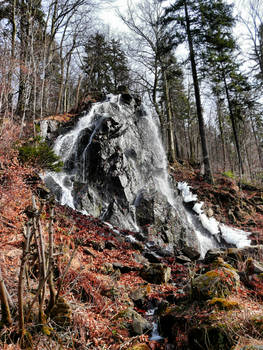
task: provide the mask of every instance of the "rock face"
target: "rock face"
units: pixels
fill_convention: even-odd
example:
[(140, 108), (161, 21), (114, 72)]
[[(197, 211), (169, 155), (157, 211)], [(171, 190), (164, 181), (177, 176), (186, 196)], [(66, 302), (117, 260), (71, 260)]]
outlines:
[[(46, 185), (53, 190), (59, 201), (74, 208), (109, 222), (113, 225), (128, 230), (141, 230), (147, 238), (154, 240), (155, 245), (169, 245), (171, 250), (179, 245), (188, 246), (199, 249), (197, 240), (193, 228), (188, 222), (182, 202), (179, 198), (174, 199), (174, 191), (170, 189), (169, 178), (166, 170), (167, 162), (155, 122), (142, 105), (138, 106), (135, 98), (124, 96), (114, 97), (102, 103), (95, 104), (87, 115), (79, 119), (78, 123), (71, 130), (57, 138), (53, 148), (64, 160), (64, 173), (58, 174), (47, 173), (45, 179)], [(49, 135), (49, 140), (53, 137)]]

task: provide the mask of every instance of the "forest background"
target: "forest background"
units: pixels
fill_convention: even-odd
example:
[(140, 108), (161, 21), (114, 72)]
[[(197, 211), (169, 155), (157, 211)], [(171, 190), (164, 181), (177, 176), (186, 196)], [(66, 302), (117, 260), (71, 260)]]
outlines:
[[(119, 86), (125, 86), (133, 94), (140, 95), (156, 117), (170, 162), (186, 161), (193, 165), (202, 166), (205, 177), (212, 183), (214, 173), (222, 172), (231, 176), (239, 176), (245, 181), (262, 182), (263, 150), (262, 84), (263, 80), (263, 6), (259, 0), (236, 1), (232, 4), (221, 0), (201, 0), (197, 2), (189, 0), (163, 1), (158, 0), (128, 1), (126, 11), (120, 11), (113, 30), (103, 22), (102, 9), (107, 14), (105, 7), (113, 8), (117, 1), (77, 0), (57, 0), (53, 1), (27, 0), (2, 0), (0, 4), (0, 37), (1, 43), (0, 74), (0, 136), (12, 124), (18, 126), (20, 138), (36, 137), (37, 133), (35, 121), (53, 115), (76, 113), (80, 104), (97, 98), (102, 93), (119, 93)], [(116, 24), (123, 22), (124, 33), (117, 30)], [(244, 16), (236, 14), (240, 8), (246, 9)]]

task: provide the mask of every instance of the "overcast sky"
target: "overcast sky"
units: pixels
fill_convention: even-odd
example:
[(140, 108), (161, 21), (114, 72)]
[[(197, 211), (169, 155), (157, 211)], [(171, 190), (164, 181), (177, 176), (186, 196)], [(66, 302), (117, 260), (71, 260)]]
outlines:
[[(116, 13), (117, 9), (125, 14), (127, 8), (127, 4), (129, 0), (116, 0), (110, 5), (105, 5), (105, 9), (100, 12), (100, 17), (105, 24), (110, 26), (111, 32), (122, 32), (127, 31), (127, 27), (123, 23), (118, 17)], [(235, 4), (234, 11), (235, 16), (245, 15), (245, 11), (246, 5), (247, 0), (225, 0), (229, 3)], [(246, 45), (245, 40), (246, 30), (245, 26), (239, 23), (235, 29), (235, 33), (238, 40), (244, 51), (246, 51)], [(130, 2), (135, 3), (141, 0), (133, 0)]]
[(115, 0), (113, 4), (112, 5), (108, 5), (102, 12), (101, 10), (100, 16), (104, 23), (110, 25), (111, 29), (114, 30), (123, 31), (127, 30), (126, 27), (118, 17), (116, 14), (117, 9), (125, 13), (125, 12), (127, 8), (127, 0)]

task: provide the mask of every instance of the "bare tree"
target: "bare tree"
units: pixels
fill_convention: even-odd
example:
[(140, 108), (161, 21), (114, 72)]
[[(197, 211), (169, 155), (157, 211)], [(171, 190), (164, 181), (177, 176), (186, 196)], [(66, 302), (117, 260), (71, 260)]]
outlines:
[[(161, 20), (164, 13), (163, 7), (158, 0), (144, 0), (135, 6), (129, 0), (127, 15), (125, 16), (119, 12), (119, 16), (122, 20), (136, 37), (133, 43), (133, 47), (128, 47), (135, 62), (137, 79), (147, 91), (151, 101), (160, 120), (162, 134), (164, 141), (167, 139), (168, 157), (171, 162), (174, 162), (176, 157), (175, 132), (169, 89), (170, 89), (166, 71), (167, 62), (167, 54), (169, 45), (165, 28)], [(164, 97), (166, 116), (158, 100), (160, 87)], [(139, 65), (139, 70), (136, 70)]]

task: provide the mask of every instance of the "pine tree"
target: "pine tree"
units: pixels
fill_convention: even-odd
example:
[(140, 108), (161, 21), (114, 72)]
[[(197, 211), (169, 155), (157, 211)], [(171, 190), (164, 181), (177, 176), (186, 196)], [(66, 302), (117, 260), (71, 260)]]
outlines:
[(198, 34), (205, 30), (201, 25), (200, 20), (200, 14), (198, 6), (200, 2), (184, 0), (176, 0), (168, 9), (167, 7), (165, 22), (168, 23), (175, 23), (175, 26), (177, 33), (178, 40), (182, 42), (187, 39), (189, 52), (195, 95), (196, 107), (199, 126), (199, 130), (202, 148), (205, 177), (207, 181), (212, 183), (213, 179), (207, 147), (207, 141), (201, 100), (200, 87), (200, 83), (198, 78), (197, 61), (197, 51), (199, 54), (200, 48), (200, 43), (198, 43)]
[(110, 68), (111, 76), (111, 81), (110, 85), (107, 89), (113, 93), (117, 93), (118, 89), (118, 86), (121, 85), (129, 86), (129, 70), (127, 58), (124, 52), (121, 47), (120, 41), (113, 39), (112, 39), (109, 44), (108, 53), (108, 63)]
[(244, 173), (244, 168), (240, 144), (240, 134), (242, 126), (242, 111), (246, 106), (247, 100), (246, 93), (251, 89), (245, 76), (240, 72), (240, 68), (236, 58), (237, 45), (232, 35), (232, 31), (235, 21), (232, 12), (232, 6), (225, 3), (221, 0), (202, 0), (200, 7), (201, 17), (209, 28), (205, 35), (200, 35), (200, 39), (203, 45), (202, 56), (202, 61), (203, 65), (202, 70), (212, 83), (213, 89), (217, 91), (217, 94), (223, 96), (226, 100), (229, 112), (230, 119), (238, 160), (240, 173)]
[(105, 36), (97, 32), (94, 36), (90, 37), (85, 47), (85, 51), (86, 55), (83, 60), (84, 64), (82, 68), (86, 75), (85, 83), (87, 91), (103, 91), (116, 93), (118, 85), (129, 85), (129, 69), (125, 53), (122, 49), (119, 41), (113, 39), (107, 43)]

